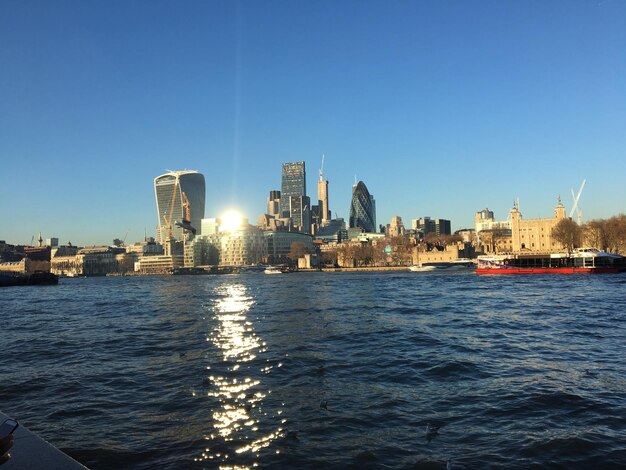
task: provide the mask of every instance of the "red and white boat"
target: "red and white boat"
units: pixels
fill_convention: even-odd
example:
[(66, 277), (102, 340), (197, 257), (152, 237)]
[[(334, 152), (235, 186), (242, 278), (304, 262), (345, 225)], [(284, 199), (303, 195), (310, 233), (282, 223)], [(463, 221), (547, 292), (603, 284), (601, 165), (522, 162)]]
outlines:
[(590, 274), (613, 273), (621, 272), (626, 270), (626, 257), (589, 248), (576, 249), (573, 253), (523, 253), (484, 255), (478, 256), (476, 274), (569, 274), (586, 273)]

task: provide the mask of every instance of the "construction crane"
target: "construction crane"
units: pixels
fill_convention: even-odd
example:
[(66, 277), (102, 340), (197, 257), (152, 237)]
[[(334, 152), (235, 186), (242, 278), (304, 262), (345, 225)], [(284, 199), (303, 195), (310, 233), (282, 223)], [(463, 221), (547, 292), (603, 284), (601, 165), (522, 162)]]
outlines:
[(178, 181), (176, 179), (172, 192), (172, 196), (169, 213), (169, 219), (167, 215), (168, 213), (164, 211), (163, 217), (167, 231), (167, 238), (170, 239), (172, 238), (172, 223), (171, 225), (172, 220), (175, 200), (176, 194), (177, 185)]
[(578, 225), (582, 225), (582, 212), (578, 205), (579, 200), (584, 187), (586, 183), (586, 179), (583, 181), (577, 194), (575, 196), (573, 188), (571, 192), (573, 200), (573, 206), (568, 217), (572, 218), (575, 212), (577, 213), (577, 219)]
[(183, 222), (184, 222), (191, 223), (190, 204), (185, 192), (183, 190), (182, 195), (182, 203), (184, 211), (184, 215)]
[(176, 222), (175, 225), (182, 228), (182, 229), (190, 232), (195, 235), (197, 230), (191, 225), (191, 218), (190, 203), (184, 191), (181, 193), (182, 197), (182, 204), (184, 212), (183, 213), (183, 218), (182, 222)]

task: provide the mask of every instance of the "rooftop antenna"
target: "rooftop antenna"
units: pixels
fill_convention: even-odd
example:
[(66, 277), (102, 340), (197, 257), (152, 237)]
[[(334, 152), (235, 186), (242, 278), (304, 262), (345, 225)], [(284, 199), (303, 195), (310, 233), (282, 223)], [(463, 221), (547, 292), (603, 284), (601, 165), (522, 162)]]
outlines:
[(354, 186), (358, 185), (357, 184), (357, 176), (355, 173), (354, 180)]
[(577, 212), (578, 225), (581, 225), (582, 221), (582, 212), (578, 205), (579, 200), (584, 187), (586, 183), (586, 179), (584, 179), (576, 196), (573, 189), (571, 189), (571, 193), (573, 200), (573, 206), (568, 217), (572, 218), (575, 212)]
[(323, 153), (322, 157), (322, 161), (321, 166), (319, 172), (319, 180), (322, 181), (323, 179), (323, 175), (322, 177), (324, 164), (325, 155)]

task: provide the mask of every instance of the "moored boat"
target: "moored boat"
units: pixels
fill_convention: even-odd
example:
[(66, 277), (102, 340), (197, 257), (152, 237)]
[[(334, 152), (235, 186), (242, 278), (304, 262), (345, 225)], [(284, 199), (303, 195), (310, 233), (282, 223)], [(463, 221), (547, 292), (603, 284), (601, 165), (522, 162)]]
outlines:
[(264, 271), (265, 274), (282, 274), (283, 272), (280, 268), (276, 267), (268, 266)]
[(432, 271), (436, 269), (437, 269), (437, 267), (433, 265), (424, 265), (418, 264), (420, 265), (413, 265), (409, 266), (409, 270), (413, 272), (423, 272)]
[(47, 272), (22, 273), (14, 272), (0, 272), (0, 287), (27, 285), (54, 285), (58, 284), (58, 276), (54, 274)]
[(581, 273), (594, 274), (617, 273), (626, 269), (625, 257), (593, 249), (586, 248), (578, 249), (571, 253), (526, 253), (483, 255), (478, 257), (477, 274), (574, 274)]

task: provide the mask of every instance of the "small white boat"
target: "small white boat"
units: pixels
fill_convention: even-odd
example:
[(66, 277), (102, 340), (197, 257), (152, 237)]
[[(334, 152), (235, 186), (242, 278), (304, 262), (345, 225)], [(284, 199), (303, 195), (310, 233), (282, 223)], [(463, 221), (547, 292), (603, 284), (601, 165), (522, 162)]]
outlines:
[(424, 266), (420, 264), (421, 265), (415, 265), (409, 266), (409, 270), (413, 272), (423, 272), (432, 271), (438, 268), (435, 266), (430, 265)]
[(264, 270), (265, 275), (266, 274), (281, 274), (283, 273), (282, 270), (276, 267), (270, 267), (272, 266), (268, 267)]

